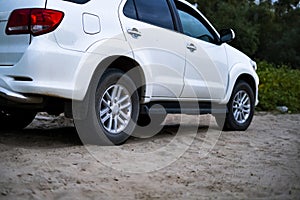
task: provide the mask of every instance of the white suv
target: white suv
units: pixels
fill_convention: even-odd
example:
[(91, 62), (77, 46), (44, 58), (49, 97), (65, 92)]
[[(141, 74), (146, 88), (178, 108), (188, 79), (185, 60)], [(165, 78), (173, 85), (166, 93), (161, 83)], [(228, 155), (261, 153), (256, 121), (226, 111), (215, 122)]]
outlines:
[[(167, 113), (204, 114), (211, 113), (215, 115), (218, 123), (225, 130), (246, 130), (251, 123), (255, 106), (258, 102), (258, 77), (256, 73), (256, 63), (242, 53), (227, 44), (236, 37), (230, 28), (217, 32), (207, 19), (192, 5), (183, 0), (50, 0), (15, 0), (13, 1), (1, 1), (0, 6), (0, 118), (1, 128), (23, 128), (30, 123), (38, 111), (45, 111), (51, 114), (66, 113), (64, 115), (75, 118), (75, 125), (79, 132), (84, 132), (82, 139), (87, 142), (94, 142), (98, 140), (107, 140), (115, 144), (119, 144), (125, 141), (137, 125), (145, 126), (152, 122), (159, 124)], [(222, 121), (222, 112), (226, 113)]]

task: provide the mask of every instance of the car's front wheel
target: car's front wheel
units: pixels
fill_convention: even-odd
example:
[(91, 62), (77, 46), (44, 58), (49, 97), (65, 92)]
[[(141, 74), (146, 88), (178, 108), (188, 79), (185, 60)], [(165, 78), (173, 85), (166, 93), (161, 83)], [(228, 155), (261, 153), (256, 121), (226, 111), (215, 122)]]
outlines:
[(248, 83), (244, 81), (239, 81), (236, 85), (234, 89), (230, 100), (227, 105), (227, 109), (228, 111), (225, 116), (225, 118), (220, 116), (216, 116), (216, 119), (217, 123), (223, 130), (228, 131), (243, 131), (247, 129), (250, 125), (252, 121), (254, 113), (255, 98), (253, 90)]

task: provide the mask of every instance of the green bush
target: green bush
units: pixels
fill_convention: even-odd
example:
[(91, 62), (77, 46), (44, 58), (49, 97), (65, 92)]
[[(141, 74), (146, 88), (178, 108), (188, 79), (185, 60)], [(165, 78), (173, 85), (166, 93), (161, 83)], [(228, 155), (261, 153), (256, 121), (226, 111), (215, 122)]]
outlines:
[(257, 108), (258, 110), (271, 111), (275, 111), (277, 106), (287, 106), (290, 112), (296, 113), (300, 113), (300, 70), (291, 69), (284, 65), (280, 66), (275, 66), (266, 62), (258, 62), (258, 68), (257, 72), (260, 78), (259, 93), (259, 98), (260, 102)]

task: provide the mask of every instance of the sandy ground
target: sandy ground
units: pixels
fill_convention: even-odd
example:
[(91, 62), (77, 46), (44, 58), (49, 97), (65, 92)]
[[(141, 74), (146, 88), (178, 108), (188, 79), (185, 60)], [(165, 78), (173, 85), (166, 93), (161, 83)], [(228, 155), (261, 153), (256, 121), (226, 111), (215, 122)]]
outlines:
[[(300, 115), (274, 115), (266, 113), (258, 113), (248, 131), (244, 132), (225, 132), (220, 135), (213, 133), (210, 139), (210, 130), (214, 130), (214, 125), (208, 126), (210, 122), (210, 116), (183, 116), (183, 134), (176, 136), (179, 125), (178, 116), (169, 116), (161, 133), (149, 139), (132, 138), (116, 151), (110, 147), (105, 148), (89, 147), (82, 145), (71, 122), (62, 117), (54, 118), (44, 115), (39, 115), (27, 129), (22, 131), (8, 131), (0, 133), (0, 199), (122, 199), (284, 199), (300, 199)], [(147, 161), (148, 151), (154, 151), (163, 147), (177, 138), (177, 142), (172, 145), (167, 153), (155, 154)], [(145, 162), (136, 161), (134, 156), (130, 157), (129, 152), (137, 152), (145, 156)], [(181, 148), (181, 144), (185, 144), (189, 147), (180, 157), (176, 152)], [(174, 153), (178, 157), (174, 160), (168, 161), (169, 153)], [(156, 164), (161, 165), (162, 169), (154, 170), (151, 166)], [(201, 126), (194, 133), (195, 124), (200, 121)], [(139, 166), (128, 169), (126, 164), (139, 165)], [(95, 157), (98, 153), (103, 160)], [(146, 171), (141, 170), (144, 166)]]

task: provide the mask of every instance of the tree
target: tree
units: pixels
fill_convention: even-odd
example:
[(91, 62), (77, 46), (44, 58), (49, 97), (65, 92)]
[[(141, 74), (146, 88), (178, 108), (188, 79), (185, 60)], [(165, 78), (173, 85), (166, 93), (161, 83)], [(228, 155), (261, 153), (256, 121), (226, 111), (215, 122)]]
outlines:
[(259, 26), (253, 23), (253, 21), (249, 20), (249, 11), (252, 5), (246, 0), (213, 0), (205, 1), (201, 0), (191, 1), (189, 2), (196, 3), (199, 5), (198, 7), (207, 17), (215, 26), (219, 30), (226, 28), (231, 28), (235, 30), (237, 36), (236, 40), (230, 43), (235, 47), (241, 50), (250, 56), (254, 56), (258, 48), (259, 44)]
[(295, 68), (300, 68), (300, 5), (299, 0), (278, 0), (274, 5), (272, 0), (260, 0), (258, 5), (255, 0), (190, 0), (191, 3), (197, 3), (199, 8), (215, 26), (219, 30), (223, 28), (232, 28), (235, 30), (237, 37), (235, 41), (230, 44), (249, 55), (251, 57), (277, 64), (286, 64)]

